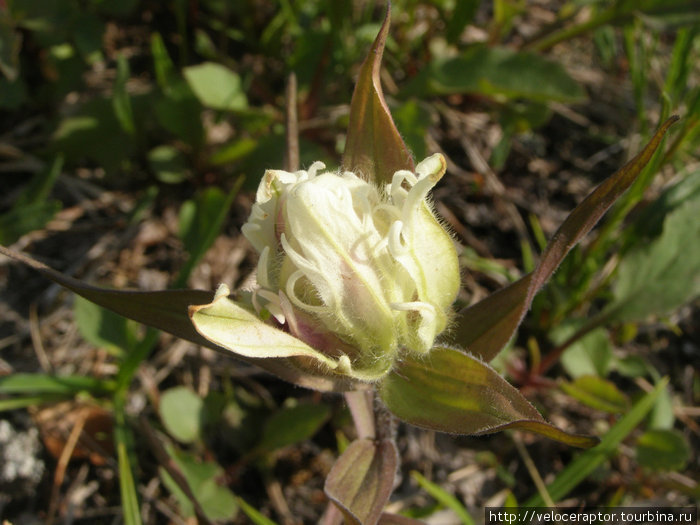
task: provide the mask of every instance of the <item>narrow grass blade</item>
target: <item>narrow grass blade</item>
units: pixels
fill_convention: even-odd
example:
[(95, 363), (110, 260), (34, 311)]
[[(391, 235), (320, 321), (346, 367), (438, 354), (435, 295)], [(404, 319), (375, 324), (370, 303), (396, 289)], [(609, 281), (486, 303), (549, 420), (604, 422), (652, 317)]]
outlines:
[(255, 525), (277, 525), (277, 523), (266, 517), (245, 501), (242, 498), (238, 497), (238, 502), (241, 509), (251, 521)]
[[(575, 459), (565, 468), (547, 488), (551, 497), (555, 502), (561, 500), (608, 458), (615, 453), (620, 442), (627, 437), (652, 409), (657, 398), (667, 385), (669, 379), (663, 378), (652, 391), (648, 393), (633, 406), (631, 410), (618, 421), (602, 439), (599, 445), (584, 452)], [(543, 501), (540, 495), (535, 495), (522, 505), (528, 507), (534, 507), (543, 506)]]
[(421, 487), (440, 503), (455, 512), (463, 525), (475, 525), (475, 521), (464, 506), (451, 494), (447, 492), (438, 485), (428, 480), (417, 471), (413, 471), (411, 474)]
[(82, 391), (88, 391), (92, 393), (106, 392), (114, 389), (114, 382), (102, 380), (95, 378), (80, 376), (54, 376), (43, 374), (18, 373), (0, 378), (0, 394), (20, 394), (24, 393), (41, 394), (54, 394), (73, 395)]
[(130, 456), (131, 445), (132, 441), (128, 427), (126, 424), (123, 403), (117, 402), (115, 405), (115, 416), (116, 424), (114, 436), (118, 459), (119, 480), (123, 517), (125, 525), (142, 525), (139, 502), (132, 467)]
[(0, 412), (19, 409), (33, 406), (37, 406), (52, 403), (67, 399), (69, 397), (61, 395), (50, 394), (48, 395), (26, 397), (21, 397), (5, 399), (0, 399)]

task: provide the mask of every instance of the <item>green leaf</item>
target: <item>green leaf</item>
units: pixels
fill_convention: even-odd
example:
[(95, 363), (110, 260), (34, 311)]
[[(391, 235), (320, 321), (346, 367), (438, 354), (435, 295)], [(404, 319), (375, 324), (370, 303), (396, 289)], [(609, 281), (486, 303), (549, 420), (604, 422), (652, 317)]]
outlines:
[(348, 131), (342, 162), (343, 169), (359, 174), (367, 180), (383, 183), (390, 182), (394, 172), (403, 169), (413, 171), (414, 165), (411, 154), (404, 143), (393, 121), (383, 95), (380, 78), (381, 62), (390, 24), (390, 6), (383, 24), (365, 60), (362, 64), (351, 102)]
[[(56, 271), (41, 263), (23, 254), (0, 245), (0, 253), (16, 260), (38, 271), (45, 277), (89, 300), (114, 312), (194, 343), (220, 351), (226, 350), (198, 333), (189, 318), (188, 309), (191, 305), (201, 305), (211, 301), (214, 293), (200, 290), (173, 290), (148, 292), (106, 289), (90, 285)], [(346, 391), (357, 387), (355, 382), (341, 376), (330, 376), (323, 370), (300, 370), (292, 361), (284, 359), (274, 360), (262, 358), (256, 359), (238, 353), (237, 357), (262, 368), (289, 382), (308, 388), (324, 391)]]
[(176, 499), (183, 517), (190, 518), (195, 516), (195, 510), (194, 505), (189, 497), (163, 466), (159, 466), (158, 471), (164, 486), (165, 486)]
[(68, 396), (57, 394), (45, 394), (37, 396), (21, 397), (16, 397), (5, 399), (0, 399), (0, 412), (40, 406), (46, 404), (54, 404), (68, 398)]
[(74, 114), (61, 120), (52, 138), (51, 150), (65, 155), (66, 161), (73, 162), (79, 162), (85, 159), (89, 159), (110, 172), (117, 170), (126, 159), (133, 157), (135, 146), (133, 137), (125, 132), (117, 118), (111, 99), (97, 98), (87, 102)]
[(427, 360), (405, 357), (391, 374), (384, 379), (379, 388), (380, 396), (391, 412), (405, 421), (419, 427), (449, 433), (473, 435), (487, 434), (511, 428), (528, 430), (574, 446), (589, 447), (598, 442), (596, 438), (566, 433), (546, 422), (538, 412), (518, 391), (486, 364), (477, 358), (454, 349), (443, 347), (434, 347)]
[(168, 433), (182, 443), (192, 443), (202, 438), (202, 426), (204, 411), (204, 401), (188, 388), (182, 386), (172, 388), (164, 392), (161, 397), (158, 409), (161, 420)]
[(664, 389), (657, 398), (647, 420), (647, 428), (658, 430), (668, 430), (672, 429), (675, 421), (675, 417), (673, 407), (673, 401), (669, 389)]
[(555, 233), (547, 246), (535, 271), (478, 303), (461, 311), (455, 320), (455, 325), (449, 336), (449, 341), (464, 346), (472, 353), (489, 362), (511, 338), (531, 304), (535, 295), (557, 268), (566, 255), (595, 224), (612, 204), (631, 184), (651, 158), (669, 127), (679, 118), (673, 116), (662, 125), (651, 140), (637, 156), (602, 183), (575, 208)]
[(241, 509), (251, 521), (255, 525), (277, 525), (277, 523), (266, 517), (249, 504), (242, 499), (243, 498), (238, 497), (237, 500), (239, 505)]
[(131, 98), (127, 90), (127, 84), (130, 74), (130, 70), (128, 62), (126, 58), (123, 54), (119, 54), (117, 61), (117, 75), (115, 80), (113, 97), (112, 98), (112, 103), (115, 115), (123, 131), (129, 135), (134, 136), (136, 129), (131, 102)]
[(654, 470), (681, 470), (685, 467), (691, 456), (691, 451), (688, 443), (684, 435), (680, 432), (676, 430), (671, 429), (669, 430), (649, 430), (639, 437), (636, 444), (636, 452), (638, 464)]
[(74, 319), (83, 338), (88, 342), (97, 347), (106, 349), (117, 355), (132, 350), (136, 341), (136, 335), (131, 328), (127, 319), (88, 300), (78, 296), (74, 303)]
[(215, 187), (210, 187), (198, 193), (195, 199), (184, 202), (180, 211), (179, 224), (179, 234), (189, 255), (188, 259), (175, 282), (176, 287), (184, 285), (190, 273), (214, 242), (219, 233), (233, 201), (244, 181), (240, 177), (228, 195)]
[[(613, 347), (607, 331), (601, 328), (590, 332), (570, 345), (561, 356), (561, 363), (571, 377), (576, 378), (587, 375), (597, 375), (601, 377), (606, 377), (611, 368), (613, 356)], [(558, 345), (563, 343), (581, 327), (581, 323), (563, 323), (555, 328), (550, 334), (553, 342)]]
[(670, 312), (696, 297), (700, 294), (700, 245), (697, 241), (700, 237), (700, 221), (698, 221), (698, 209), (700, 198), (694, 198), (679, 206), (666, 217), (662, 234), (651, 242), (639, 245), (624, 256), (619, 265), (617, 279), (613, 286), (614, 299), (606, 310), (607, 315), (619, 321), (642, 320), (651, 315), (660, 315)]
[[(564, 498), (580, 483), (585, 479), (609, 457), (616, 453), (620, 442), (627, 437), (644, 418), (651, 409), (661, 391), (666, 387), (669, 380), (665, 378), (657, 384), (654, 390), (644, 395), (606, 434), (601, 440), (600, 444), (595, 447), (585, 451), (568, 464), (546, 488), (554, 502), (559, 501)], [(525, 502), (522, 507), (535, 507), (545, 505), (540, 495), (536, 495)]]
[(327, 495), (342, 511), (347, 523), (353, 525), (375, 525), (379, 520), (393, 489), (395, 475), (398, 464), (398, 453), (392, 440), (377, 441), (370, 439), (361, 439), (353, 442), (338, 459), (327, 476), (324, 488)]
[(550, 61), (534, 53), (513, 51), (507, 48), (476, 46), (455, 57), (435, 59), (408, 84), (404, 91), (404, 95), (429, 96), (441, 96), (453, 94), (477, 94), (489, 96), (501, 95), (510, 98), (521, 98), (544, 102), (557, 101), (571, 103), (580, 102), (585, 99), (585, 93), (581, 86), (573, 79), (559, 63)]
[(96, 394), (110, 391), (113, 387), (113, 382), (89, 377), (68, 375), (64, 376), (55, 376), (43, 374), (34, 374), (16, 373), (0, 378), (0, 394), (20, 394), (25, 393), (74, 395), (80, 392), (88, 392)]
[(169, 92), (170, 94), (165, 97), (157, 99), (154, 106), (155, 115), (160, 125), (166, 130), (187, 143), (188, 145), (196, 147), (202, 144), (204, 136), (204, 131), (202, 123), (202, 106), (186, 84), (182, 79), (178, 79), (175, 86)]
[(440, 503), (453, 511), (464, 525), (474, 525), (475, 521), (464, 506), (460, 503), (458, 499), (438, 485), (430, 481), (416, 471), (412, 471), (411, 475), (418, 483), (421, 487)]
[(421, 103), (417, 100), (413, 99), (404, 103), (400, 106), (394, 109), (393, 114), (394, 119), (403, 139), (414, 156), (419, 159), (425, 159), (428, 155), (426, 140), (428, 130), (432, 122), (432, 116), (430, 111)]
[(585, 375), (578, 377), (573, 383), (562, 383), (561, 388), (569, 395), (586, 405), (592, 408), (615, 414), (624, 413), (628, 408), (628, 398), (611, 382), (594, 375)]
[(177, 148), (169, 145), (162, 145), (154, 148), (148, 153), (148, 158), (149, 164), (157, 179), (161, 182), (168, 184), (177, 184), (183, 182), (188, 177), (184, 156)]
[(330, 408), (324, 404), (303, 403), (294, 406), (284, 407), (277, 411), (266, 421), (258, 448), (263, 451), (271, 451), (303, 441), (310, 438), (317, 432), (330, 416)]
[(203, 105), (212, 109), (232, 111), (239, 111), (247, 108), (247, 100), (242, 88), (239, 75), (222, 65), (211, 62), (206, 62), (198, 65), (187, 67), (183, 69), (184, 76), (192, 90)]
[(124, 405), (122, 400), (118, 400), (115, 404), (115, 418), (116, 424), (114, 434), (118, 463), (118, 475), (120, 490), (121, 504), (124, 522), (127, 525), (141, 525), (142, 523), (138, 496), (132, 468), (133, 442), (131, 432), (125, 422)]
[(223, 477), (224, 472), (220, 465), (213, 462), (201, 462), (192, 454), (178, 450), (171, 446), (166, 446), (166, 449), (184, 477), (194, 496), (204, 512), (207, 518), (213, 521), (220, 520), (230, 521), (238, 514), (238, 504), (236, 496), (227, 488), (219, 484), (218, 479)]
[(153, 59), (155, 74), (157, 83), (161, 90), (167, 94), (174, 83), (180, 80), (161, 35), (156, 32), (151, 35), (151, 54)]

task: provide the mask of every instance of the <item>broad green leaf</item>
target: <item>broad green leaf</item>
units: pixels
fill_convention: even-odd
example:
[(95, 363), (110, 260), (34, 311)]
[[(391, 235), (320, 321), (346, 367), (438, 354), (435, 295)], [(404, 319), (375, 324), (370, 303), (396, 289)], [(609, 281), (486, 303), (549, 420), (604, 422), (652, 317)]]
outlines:
[(361, 439), (353, 442), (338, 459), (327, 476), (324, 488), (327, 495), (342, 511), (348, 525), (375, 525), (379, 520), (392, 491), (398, 462), (398, 454), (395, 446), (391, 440), (376, 441), (369, 439)]
[(440, 96), (460, 93), (493, 96), (501, 95), (511, 98), (521, 98), (544, 102), (579, 102), (585, 99), (585, 93), (581, 86), (573, 79), (559, 63), (548, 60), (534, 53), (515, 51), (507, 48), (475, 46), (455, 57), (435, 59), (408, 84), (403, 92), (407, 95), (426, 96)]
[(194, 93), (203, 105), (210, 108), (219, 110), (236, 111), (247, 109), (247, 100), (242, 88), (240, 76), (225, 66), (211, 62), (201, 64), (184, 68), (183, 72), (186, 80)]
[[(598, 445), (582, 453), (567, 465), (557, 476), (553, 482), (547, 485), (547, 491), (555, 502), (559, 501), (567, 496), (572, 490), (595, 470), (609, 457), (617, 452), (620, 442), (628, 436), (644, 418), (652, 408), (660, 392), (666, 387), (669, 380), (665, 378), (657, 384), (654, 390), (644, 395), (606, 434)], [(522, 507), (535, 507), (545, 505), (539, 493), (525, 502)]]
[[(107, 289), (90, 285), (56, 271), (41, 263), (23, 254), (0, 245), (0, 253), (16, 260), (34, 269), (47, 278), (83, 297), (120, 315), (166, 332), (199, 345), (222, 351), (228, 350), (205, 338), (196, 331), (189, 317), (188, 310), (191, 305), (201, 305), (211, 301), (214, 293), (198, 290), (172, 290), (149, 292)], [(289, 360), (254, 359), (238, 353), (236, 357), (260, 367), (291, 383), (308, 388), (323, 391), (343, 391), (357, 389), (357, 383), (341, 376), (329, 376), (323, 369), (315, 373), (309, 370), (302, 371)]]
[(157, 99), (154, 105), (154, 112), (159, 124), (166, 130), (187, 143), (189, 146), (197, 147), (203, 142), (204, 131), (201, 119), (203, 107), (182, 79), (178, 79), (167, 96)]
[(574, 382), (561, 384), (562, 390), (582, 403), (592, 408), (615, 414), (624, 413), (628, 408), (628, 398), (611, 382), (594, 375), (585, 375), (577, 378)]
[[(576, 378), (587, 375), (597, 375), (601, 377), (606, 377), (612, 365), (613, 353), (613, 347), (607, 331), (601, 328), (590, 332), (570, 345), (563, 353), (561, 357), (561, 362), (566, 371), (571, 377)], [(550, 335), (555, 344), (562, 344), (580, 328), (581, 323), (564, 323), (554, 329)]]
[(258, 446), (260, 450), (271, 451), (303, 441), (313, 436), (327, 420), (330, 415), (330, 410), (327, 404), (317, 404), (303, 403), (295, 406), (283, 407), (268, 418), (265, 424), (260, 442)]
[(455, 326), (449, 335), (449, 341), (466, 347), (470, 352), (489, 362), (511, 338), (531, 304), (535, 295), (553, 273), (570, 250), (596, 223), (617, 198), (631, 185), (635, 178), (647, 164), (658, 147), (667, 130), (679, 117), (672, 117), (662, 125), (651, 140), (637, 156), (602, 183), (575, 208), (555, 233), (546, 248), (536, 269), (531, 273), (480, 302), (461, 311), (455, 321)]
[(218, 480), (223, 477), (224, 472), (221, 466), (213, 462), (203, 462), (190, 453), (178, 450), (171, 446), (167, 446), (166, 449), (184, 477), (189, 487), (207, 518), (213, 521), (222, 520), (229, 522), (238, 514), (238, 504), (236, 496), (226, 487), (220, 484)]
[(510, 384), (480, 359), (451, 348), (434, 347), (426, 360), (406, 356), (382, 382), (379, 387), (380, 396), (391, 412), (405, 421), (419, 427), (448, 433), (474, 435), (487, 434), (510, 428), (528, 430), (574, 446), (591, 447), (597, 442), (596, 438), (567, 433), (546, 422), (535, 408)]
[(635, 238), (650, 238), (657, 237), (663, 232), (665, 219), (675, 210), (687, 202), (693, 202), (697, 203), (700, 198), (700, 170), (685, 174), (679, 182), (669, 187), (656, 199), (642, 210), (632, 226), (632, 230), (636, 233)]
[(636, 445), (636, 454), (639, 464), (654, 470), (679, 470), (683, 469), (689, 460), (691, 455), (690, 448), (687, 441), (682, 433), (673, 429), (667, 430), (648, 430), (638, 438)]
[(440, 503), (454, 512), (460, 520), (463, 525), (474, 525), (475, 521), (464, 506), (457, 498), (438, 485), (427, 479), (416, 471), (412, 471), (411, 475), (418, 483), (421, 487)]
[(619, 321), (642, 320), (651, 315), (661, 315), (669, 312), (700, 295), (700, 242), (700, 222), (698, 218), (699, 197), (687, 201), (669, 214), (664, 222), (663, 231), (659, 237), (648, 243), (641, 244), (626, 254), (620, 262), (616, 281), (613, 286), (614, 299), (606, 311), (607, 315)]
[(41, 394), (53, 394), (74, 395), (80, 392), (89, 392), (93, 394), (107, 392), (113, 388), (113, 382), (84, 376), (55, 376), (43, 374), (35, 374), (17, 373), (0, 378), (0, 394), (20, 394), (24, 393)]
[(170, 388), (162, 394), (158, 409), (161, 420), (168, 433), (182, 443), (192, 443), (202, 438), (202, 427), (204, 411), (204, 401), (191, 390), (183, 386)]
[(380, 78), (381, 61), (390, 25), (390, 11), (388, 7), (386, 18), (365, 60), (362, 64), (351, 102), (348, 131), (342, 162), (343, 169), (357, 173), (366, 179), (380, 183), (389, 183), (395, 171), (405, 169), (413, 171), (414, 165), (411, 154), (404, 143), (393, 121), (383, 95)]
[(113, 354), (119, 355), (132, 349), (136, 343), (136, 336), (126, 318), (79, 296), (75, 298), (73, 311), (75, 321), (82, 337), (94, 346), (108, 350)]

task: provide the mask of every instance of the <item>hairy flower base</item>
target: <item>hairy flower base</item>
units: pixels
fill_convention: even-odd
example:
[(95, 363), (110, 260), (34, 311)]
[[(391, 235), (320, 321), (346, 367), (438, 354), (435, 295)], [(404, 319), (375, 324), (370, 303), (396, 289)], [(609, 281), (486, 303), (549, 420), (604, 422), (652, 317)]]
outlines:
[(451, 238), (434, 216), (426, 199), (429, 192), (445, 173), (445, 161), (441, 155), (433, 155), (416, 166), (415, 173), (404, 170), (394, 173), (390, 184), (378, 187), (351, 173), (323, 172), (324, 165), (317, 161), (306, 171), (288, 172), (268, 169), (260, 184), (250, 219), (241, 229), (260, 255), (257, 272), (257, 284), (251, 296), (251, 305), (259, 317), (302, 342), (323, 356), (318, 360), (341, 374), (364, 380), (376, 380), (390, 371), (400, 351), (425, 355), (432, 347), (436, 338), (447, 326), (451, 307), (460, 286), (457, 255)]

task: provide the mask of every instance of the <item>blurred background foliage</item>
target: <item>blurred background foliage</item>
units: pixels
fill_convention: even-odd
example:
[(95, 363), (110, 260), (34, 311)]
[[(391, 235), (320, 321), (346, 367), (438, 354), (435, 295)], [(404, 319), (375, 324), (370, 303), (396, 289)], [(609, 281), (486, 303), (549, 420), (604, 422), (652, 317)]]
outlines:
[[(458, 440), (401, 430), (406, 473), (395, 498), (394, 509), (422, 519), (447, 513), (466, 524), (484, 503), (550, 502), (571, 498), (577, 504), (615, 505), (656, 498), (674, 504), (697, 502), (700, 379), (697, 298), (700, 293), (700, 4), (689, 0), (424, 0), (395, 0), (381, 80), (398, 127), (417, 159), (439, 150), (448, 157), (448, 175), (435, 192), (436, 207), (456, 234), (466, 274), (461, 304), (471, 303), (528, 271), (567, 210), (646, 142), (657, 124), (672, 112), (683, 117), (643, 174), (583, 245), (574, 249), (535, 303), (521, 334), (495, 364), (562, 426), (603, 436), (607, 449), (576, 454), (549, 443), (532, 463), (518, 436)], [(118, 286), (213, 288), (220, 281), (241, 285), (256, 264), (238, 231), (249, 210), (251, 193), (266, 168), (283, 167), (285, 87), (289, 73), (296, 73), (302, 166), (320, 159), (333, 169), (342, 153), (355, 74), (379, 28), (384, 6), (369, 1), (91, 0), (0, 0), (0, 243), (28, 250), (66, 272)], [(0, 361), (0, 409), (17, 418), (16, 409), (27, 406), (50, 454), (38, 498), (10, 492), (12, 503), (0, 497), (0, 517), (30, 515), (94, 520), (70, 507), (70, 478), (82, 471), (67, 459), (90, 461), (88, 477), (99, 487), (86, 497), (90, 509), (108, 502), (126, 523), (180, 522), (195, 515), (202, 522), (315, 523), (323, 509), (322, 478), (352, 435), (349, 416), (337, 400), (291, 389), (223, 357), (163, 338), (85, 301), (57, 295), (32, 275), (3, 265), (4, 315)], [(37, 308), (50, 319), (74, 318), (82, 341), (67, 353), (65, 324), (36, 322)], [(428, 460), (414, 449), (427, 438), (433, 445)], [(475, 481), (475, 471), (489, 476), (489, 484)]]

